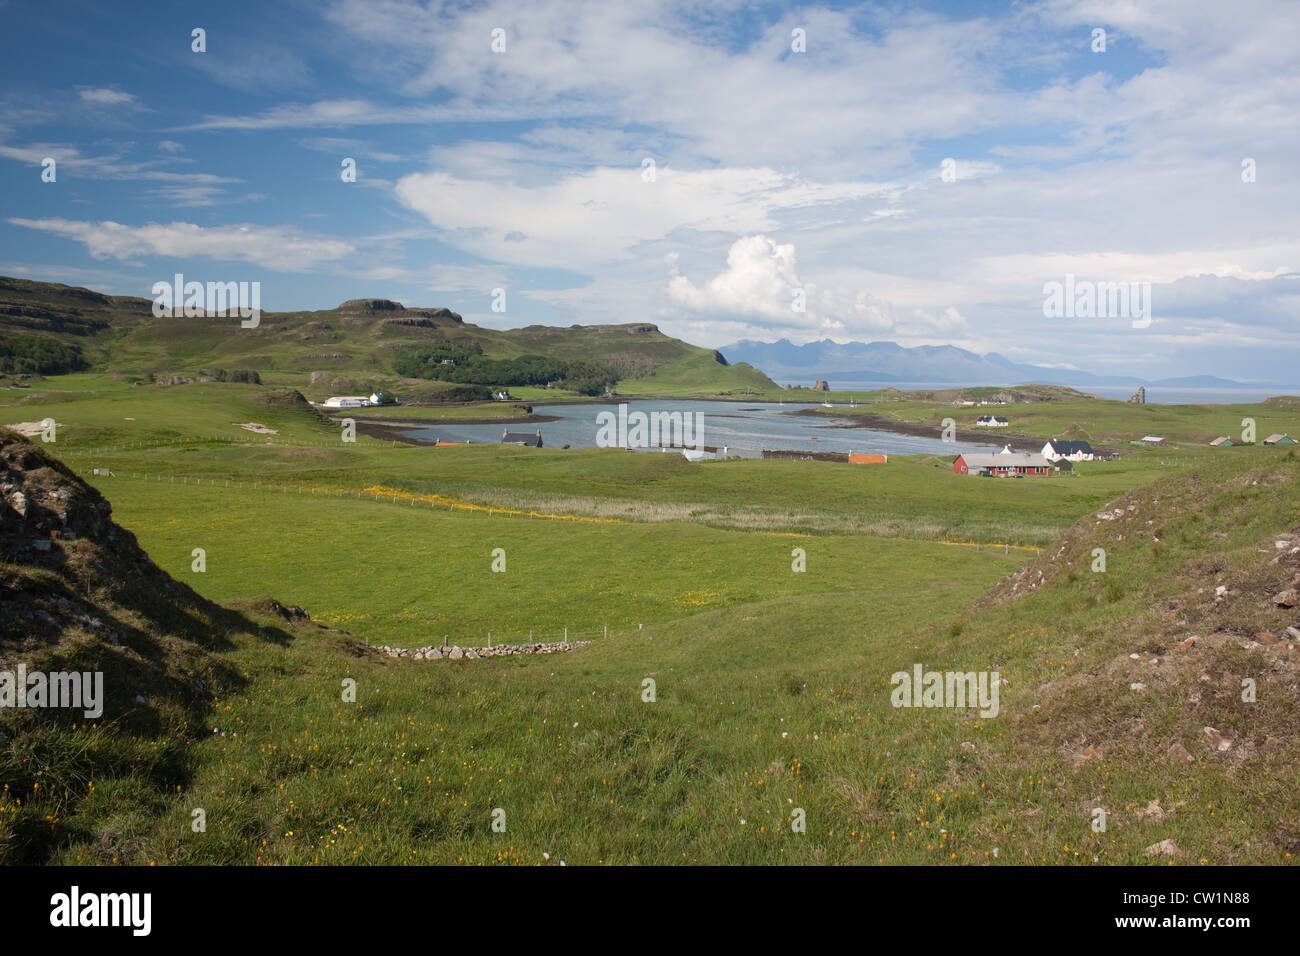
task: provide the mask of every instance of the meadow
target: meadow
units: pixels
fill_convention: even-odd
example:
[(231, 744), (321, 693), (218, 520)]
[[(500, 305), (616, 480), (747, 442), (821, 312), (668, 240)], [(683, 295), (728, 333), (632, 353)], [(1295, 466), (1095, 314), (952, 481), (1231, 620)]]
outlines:
[[(1155, 672), (1129, 653), (1172, 646), (1171, 601), (1202, 634), (1197, 591), (1255, 578), (1261, 542), (1295, 524), (1297, 458), (1277, 448), (1142, 454), (1044, 480), (994, 481), (954, 476), (945, 461), (901, 458), (881, 468), (778, 460), (688, 463), (676, 456), (480, 446), (434, 449), (338, 438), (338, 426), (271, 390), (233, 384), (146, 388), (86, 374), (58, 379), (3, 408), (6, 422), (54, 416), (61, 425), (53, 451), (112, 501), (114, 514), (161, 567), (205, 596), (258, 620), (272, 599), (300, 606), (333, 630), (294, 628), (283, 642), (236, 635), (221, 654), (244, 678), (213, 701), (198, 726), (166, 738), (185, 758), (164, 788), (148, 770), (100, 769), (58, 791), (0, 797), (0, 848), (33, 831), (34, 818), (58, 819), (50, 862), (269, 863), (1145, 863), (1144, 847), (1171, 836), (1191, 863), (1290, 862), (1295, 852), (1295, 670), (1273, 649), (1224, 643), (1196, 662), (1216, 688), (1245, 673), (1260, 676), (1260, 706), (1250, 710), (1232, 693), (1192, 692), (1197, 674)], [(1002, 712), (891, 707), (891, 675), (921, 662), (927, 669), (999, 672)], [(568, 653), (455, 662), (392, 660), (365, 645), (455, 643), (558, 638), (564, 628), (592, 645)], [(114, 727), (67, 730), (68, 752), (90, 753)], [(1114, 498), (1140, 511), (1123, 529), (1091, 516)], [(1229, 756), (1206, 751), (1202, 723), (1240, 741)], [(1195, 761), (1176, 766), (1163, 757), (1172, 740), (1184, 741)], [(1005, 601), (1012, 580), (1031, 583), (1048, 582), (1023, 600)], [(1107, 572), (1089, 571), (1094, 545), (1108, 550)], [(1090, 827), (1095, 805), (1113, 813), (1106, 832)], [(275, 437), (240, 432), (247, 420), (277, 428)], [(493, 548), (505, 549), (506, 572), (492, 572)], [(806, 572), (792, 570), (792, 548), (806, 551)], [(193, 548), (204, 548), (206, 570), (192, 571)]]

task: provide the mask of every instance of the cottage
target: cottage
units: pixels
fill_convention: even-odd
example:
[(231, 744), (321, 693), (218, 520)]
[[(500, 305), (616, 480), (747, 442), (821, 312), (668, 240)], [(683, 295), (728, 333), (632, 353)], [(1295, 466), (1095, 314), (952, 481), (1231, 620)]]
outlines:
[(953, 464), (954, 473), (965, 475), (982, 475), (1004, 477), (1035, 476), (1048, 475), (1051, 467), (1050, 463), (1040, 455), (1028, 453), (999, 454), (979, 453), (971, 453), (958, 456)]
[(1274, 434), (1263, 440), (1263, 445), (1295, 445), (1298, 443), (1285, 434)]
[(502, 444), (512, 444), (539, 448), (543, 447), (543, 441), (539, 428), (534, 435), (530, 435), (526, 433), (512, 433), (507, 429), (503, 429), (503, 437), (501, 441)]
[(1050, 461), (1057, 461), (1067, 459), (1073, 462), (1094, 460), (1095, 454), (1088, 441), (1072, 441), (1053, 439), (1045, 444), (1041, 452), (1043, 456)]
[(981, 427), (1004, 427), (1009, 425), (1008, 419), (999, 416), (981, 415), (975, 422), (976, 426)]
[(849, 457), (849, 463), (888, 463), (888, 454), (878, 454), (856, 453), (850, 452)]
[(1230, 447), (1236, 445), (1229, 436), (1220, 436), (1210, 442), (1209, 445), (1216, 447)]

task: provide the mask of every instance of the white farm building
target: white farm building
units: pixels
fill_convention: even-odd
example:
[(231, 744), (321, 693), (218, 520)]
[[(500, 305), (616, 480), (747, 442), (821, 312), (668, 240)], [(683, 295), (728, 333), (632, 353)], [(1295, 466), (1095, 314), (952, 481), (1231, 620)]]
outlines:
[(371, 397), (359, 396), (336, 396), (328, 398), (323, 404), (323, 407), (332, 408), (345, 408), (366, 407), (373, 404)]

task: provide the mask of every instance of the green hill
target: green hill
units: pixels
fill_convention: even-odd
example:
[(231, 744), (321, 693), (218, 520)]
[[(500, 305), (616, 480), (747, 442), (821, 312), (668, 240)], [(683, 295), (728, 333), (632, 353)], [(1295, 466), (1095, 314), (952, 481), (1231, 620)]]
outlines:
[(459, 314), (444, 308), (409, 308), (389, 300), (357, 298), (328, 311), (262, 312), (257, 328), (243, 328), (238, 317), (155, 317), (150, 299), (106, 295), (88, 289), (0, 276), (0, 374), (53, 374), (91, 369), (133, 376), (221, 377), (237, 370), (255, 371), (263, 382), (299, 387), (314, 399), (338, 382), (362, 387), (417, 388), (425, 392), (451, 387), (446, 383), (401, 377), (395, 369), (395, 359), (403, 350), (445, 345), (503, 362), (536, 355), (565, 364), (583, 364), (610, 370), (620, 392), (631, 394), (707, 395), (752, 393), (776, 387), (764, 374), (747, 365), (730, 366), (721, 354), (671, 338), (649, 323), (568, 327), (532, 326), (508, 330), (487, 329), (464, 322)]

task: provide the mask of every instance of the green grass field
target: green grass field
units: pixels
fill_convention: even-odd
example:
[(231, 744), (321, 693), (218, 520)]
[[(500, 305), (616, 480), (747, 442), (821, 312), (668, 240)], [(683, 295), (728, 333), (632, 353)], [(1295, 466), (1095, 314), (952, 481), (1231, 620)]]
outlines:
[[(141, 746), (169, 754), (167, 774), (142, 755), (138, 769), (92, 756), (125, 733), (109, 725), (58, 730), (55, 741), (71, 767), (55, 788), (0, 796), (0, 851), (41, 844), (50, 862), (271, 863), (1146, 863), (1143, 847), (1173, 837), (1190, 863), (1286, 863), (1296, 851), (1294, 652), (1220, 641), (1160, 669), (1128, 657), (1217, 629), (1245, 635), (1283, 619), (1250, 590), (1277, 534), (1295, 525), (1297, 456), (1282, 449), (1199, 450), (1081, 466), (1074, 477), (1016, 481), (967, 479), (924, 459), (894, 458), (885, 468), (778, 460), (688, 463), (676, 456), (475, 446), (429, 450), (360, 438), (349, 446), (313, 410), (249, 385), (135, 386), (88, 374), (5, 395), (4, 422), (57, 418), (55, 453), (103, 492), (158, 565), (203, 595), (258, 619), (272, 597), (344, 632), (294, 628), (283, 642), (235, 634), (219, 656), (242, 675), (193, 723)], [(928, 669), (999, 672), (1002, 712), (891, 707), (890, 675), (919, 663)], [(565, 629), (592, 645), (568, 653), (455, 662), (393, 659), (367, 651), (364, 644), (416, 645), (557, 638)], [(1238, 742), (1229, 756), (1206, 750), (1202, 726), (1214, 726)], [(1090, 517), (1113, 498), (1135, 505), (1123, 524)], [(1260, 680), (1259, 706), (1243, 704), (1233, 689), (1245, 674)], [(1221, 581), (1236, 595), (1232, 616), (1204, 595)], [(1046, 583), (1021, 601), (1005, 602), (1013, 571), (1021, 588)], [(1175, 740), (1195, 755), (1185, 766), (1163, 757)], [(278, 428), (276, 437), (239, 433), (246, 420)], [(1112, 813), (1106, 833), (1090, 827), (1093, 805)], [(1089, 571), (1096, 546), (1109, 552), (1105, 574)], [(791, 570), (794, 547), (806, 551), (807, 572)], [(492, 572), (493, 548), (505, 549), (507, 571)], [(192, 571), (193, 548), (205, 549), (206, 571)], [(356, 680), (356, 702), (344, 700), (344, 679)], [(203, 833), (190, 826), (197, 807), (207, 815)], [(1145, 813), (1158, 798), (1166, 818)]]
[[(675, 455), (641, 455), (606, 449), (521, 449), (479, 445), (436, 449), (405, 446), (359, 437), (353, 445), (340, 441), (340, 425), (302, 406), (263, 403), (268, 390), (249, 385), (130, 386), (94, 376), (67, 376), (52, 387), (16, 393), (24, 404), (8, 407), (4, 422), (52, 417), (59, 423), (57, 448), (85, 472), (100, 466), (123, 474), (201, 476), (224, 480), (258, 480), (353, 493), (376, 484), (511, 510), (555, 512), (637, 521), (688, 520), (717, 526), (792, 532), (870, 533), (878, 536), (1044, 546), (1082, 513), (1169, 469), (1160, 455), (1138, 455), (1115, 462), (1081, 463), (1074, 476), (1043, 481), (989, 482), (953, 475), (947, 459), (899, 456), (884, 468), (789, 460), (755, 460), (691, 463)], [(278, 429), (275, 436), (256, 436), (236, 424), (253, 421)], [(1275, 449), (1237, 449), (1237, 454), (1261, 454)]]

